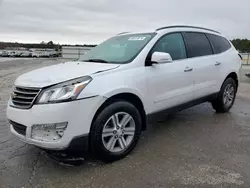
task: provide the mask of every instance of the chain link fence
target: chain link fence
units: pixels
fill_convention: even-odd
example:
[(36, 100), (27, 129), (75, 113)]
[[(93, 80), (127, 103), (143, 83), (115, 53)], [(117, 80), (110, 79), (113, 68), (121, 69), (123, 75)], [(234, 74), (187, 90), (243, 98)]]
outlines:
[(243, 61), (243, 65), (250, 65), (250, 53), (241, 53), (241, 54)]

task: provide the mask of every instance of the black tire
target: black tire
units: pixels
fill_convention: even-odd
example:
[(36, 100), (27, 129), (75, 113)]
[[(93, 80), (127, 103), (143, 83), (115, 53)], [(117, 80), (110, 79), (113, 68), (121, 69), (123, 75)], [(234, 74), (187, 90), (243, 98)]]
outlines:
[[(91, 154), (95, 157), (105, 162), (112, 162), (123, 158), (127, 155), (133, 150), (137, 143), (140, 137), (142, 127), (142, 123), (141, 116), (137, 108), (132, 104), (128, 102), (124, 101), (117, 101), (110, 104), (101, 111), (97, 116), (92, 125), (90, 133), (90, 146)], [(135, 125), (135, 129), (134, 136), (130, 144), (125, 150), (126, 151), (118, 152), (111, 152), (105, 148), (102, 138), (102, 132), (104, 128), (105, 123), (107, 122), (109, 118), (119, 112), (123, 112), (127, 113), (133, 118)]]
[[(229, 111), (232, 107), (234, 103), (236, 96), (237, 90), (237, 86), (235, 80), (231, 78), (229, 78), (225, 80), (223, 84), (216, 100), (212, 101), (212, 107), (217, 111), (215, 112), (221, 113), (225, 113)], [(230, 105), (225, 104), (224, 98), (224, 94), (227, 87), (228, 87), (231, 86), (234, 88), (232, 103), (231, 101)]]

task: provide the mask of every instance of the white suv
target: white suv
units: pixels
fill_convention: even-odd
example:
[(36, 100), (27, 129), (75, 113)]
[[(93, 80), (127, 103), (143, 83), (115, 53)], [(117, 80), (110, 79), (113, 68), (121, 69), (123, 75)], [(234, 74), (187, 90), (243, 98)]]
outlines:
[(22, 75), (15, 81), (12, 95), (8, 105), (7, 114), (10, 124), (11, 132), (25, 142), (47, 150), (55, 150), (72, 151), (79, 150), (83, 152), (89, 151), (101, 160), (112, 161), (120, 159), (133, 150), (140, 136), (141, 131), (146, 129), (148, 117), (162, 111), (171, 112), (193, 106), (200, 103), (209, 101), (217, 112), (228, 112), (234, 103), (238, 85), (238, 75), (241, 64), (241, 60), (236, 50), (230, 42), (218, 32), (208, 29), (191, 26), (171, 26), (157, 29), (156, 31), (144, 33), (123, 33), (111, 38), (94, 48), (81, 59), (77, 61), (64, 63), (39, 69)]

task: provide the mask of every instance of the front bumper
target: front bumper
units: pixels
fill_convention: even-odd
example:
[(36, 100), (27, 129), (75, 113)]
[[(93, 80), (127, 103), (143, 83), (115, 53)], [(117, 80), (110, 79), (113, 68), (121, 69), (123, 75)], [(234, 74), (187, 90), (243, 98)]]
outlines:
[[(10, 127), (11, 132), (23, 141), (30, 144), (46, 149), (51, 150), (64, 150), (70, 147), (75, 144), (76, 140), (79, 142), (83, 139), (75, 139), (82, 137), (89, 134), (92, 120), (97, 110), (105, 100), (105, 98), (100, 96), (96, 96), (96, 97), (69, 102), (52, 104), (35, 105), (30, 109), (20, 109), (12, 107), (8, 104), (7, 112), (7, 116), (9, 120), (25, 126), (26, 127), (25, 136), (16, 131), (12, 124)], [(61, 122), (68, 122), (68, 125), (66, 129), (62, 138), (56, 141), (50, 141), (36, 140), (31, 137), (32, 125), (37, 124), (49, 124), (58, 123)]]

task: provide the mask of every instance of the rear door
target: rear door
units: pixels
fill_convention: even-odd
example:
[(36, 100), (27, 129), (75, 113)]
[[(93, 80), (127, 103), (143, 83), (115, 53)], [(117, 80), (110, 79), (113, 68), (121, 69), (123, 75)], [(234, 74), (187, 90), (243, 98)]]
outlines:
[(231, 71), (228, 70), (232, 69), (232, 71), (236, 69), (235, 64), (238, 61), (234, 61), (236, 54), (230, 52), (231, 47), (232, 47), (230, 43), (229, 43), (227, 39), (221, 36), (210, 34), (206, 34), (213, 48), (214, 54), (215, 54), (214, 57), (216, 62), (214, 65), (214, 72), (218, 73), (217, 74), (216, 76), (217, 80), (217, 91), (219, 91), (224, 80), (225, 80), (225, 76)]
[(193, 70), (194, 74), (194, 97), (195, 99), (207, 96), (216, 92), (216, 86), (219, 73), (219, 69), (216, 69), (216, 59), (213, 54), (213, 50), (211, 45), (207, 37), (204, 33), (196, 32), (186, 32), (184, 33), (183, 33), (187, 46), (188, 56), (190, 61), (192, 61)]

